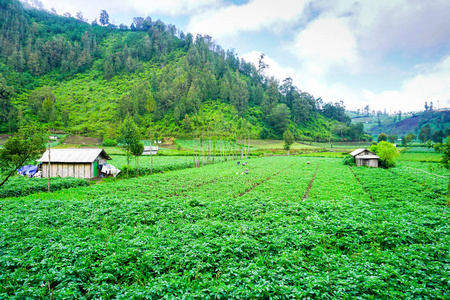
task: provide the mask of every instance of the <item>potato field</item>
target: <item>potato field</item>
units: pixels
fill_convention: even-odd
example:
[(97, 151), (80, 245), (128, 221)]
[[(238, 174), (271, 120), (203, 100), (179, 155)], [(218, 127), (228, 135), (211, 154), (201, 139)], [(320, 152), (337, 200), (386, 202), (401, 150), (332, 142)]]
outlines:
[(342, 164), (342, 158), (292, 157), (251, 158), (245, 168), (234, 161), (193, 168), (53, 192), (32, 194), (25, 197), (0, 199), (0, 299), (300, 299), (450, 299), (450, 210), (446, 203), (448, 173), (424, 163), (403, 161), (391, 170), (349, 167)]

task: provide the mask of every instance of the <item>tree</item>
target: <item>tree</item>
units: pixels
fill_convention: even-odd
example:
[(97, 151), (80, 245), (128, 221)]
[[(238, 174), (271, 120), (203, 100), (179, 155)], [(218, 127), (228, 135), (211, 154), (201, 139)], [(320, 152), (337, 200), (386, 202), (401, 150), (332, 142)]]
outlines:
[(383, 141), (387, 141), (388, 137), (385, 133), (380, 133), (377, 138), (378, 143), (379, 142)]
[(283, 134), (283, 138), (285, 143), (284, 145), (284, 149), (287, 150), (287, 154), (289, 157), (289, 152), (292, 145), (294, 141), (294, 137), (291, 131), (290, 131), (288, 127), (284, 132)]
[(82, 22), (86, 22), (89, 20), (85, 19), (84, 18), (83, 13), (80, 11), (79, 10), (76, 14), (76, 19)]
[(6, 123), (8, 119), (8, 117), (10, 113), (13, 109), (13, 105), (11, 102), (11, 98), (14, 92), (13, 88), (7, 85), (6, 81), (2, 75), (0, 73), (0, 124), (2, 123)]
[(395, 166), (395, 160), (400, 154), (397, 149), (393, 144), (386, 141), (381, 141), (376, 145), (372, 145), (369, 150), (376, 153), (380, 158), (382, 168), (390, 168)]
[(433, 133), (432, 138), (433, 142), (438, 143), (442, 143), (443, 139), (446, 137), (444, 132), (441, 128), (441, 130), (437, 130)]
[(132, 155), (135, 156), (137, 169), (136, 175), (139, 177), (139, 159), (138, 161), (139, 156), (141, 156), (144, 150), (144, 146), (142, 141), (140, 139), (140, 134), (137, 134), (133, 140), (133, 142), (131, 146), (130, 145), (130, 150)]
[(287, 104), (279, 104), (274, 108), (272, 112), (268, 117), (268, 121), (272, 128), (274, 128), (277, 134), (280, 135), (282, 134), (288, 125), (290, 121), (290, 109), (285, 105)]
[(9, 138), (0, 150), (0, 172), (6, 176), (0, 184), (0, 188), (16, 171), (16, 169), (27, 163), (34, 163), (37, 158), (39, 158), (46, 149), (46, 144), (48, 137), (47, 133), (35, 123), (29, 123), (19, 128), (19, 132), (14, 136)]
[(430, 139), (431, 139), (431, 128), (429, 124), (425, 124), (421, 129), (418, 136), (419, 140), (423, 142), (424, 143)]
[(266, 54), (262, 53), (261, 54), (258, 60), (258, 69), (257, 71), (260, 76), (264, 75), (264, 71), (270, 66), (265, 62), (264, 63), (265, 55)]
[(393, 133), (390, 133), (388, 136), (388, 141), (391, 143), (395, 143), (397, 139), (397, 135)]
[(137, 126), (131, 117), (128, 115), (125, 119), (120, 128), (119, 129), (119, 139), (121, 143), (125, 144), (125, 146), (127, 154), (127, 178), (129, 178), (129, 168), (130, 164), (129, 161), (130, 153), (133, 147), (134, 147), (138, 139), (140, 142), (140, 135), (139, 130)]
[(105, 11), (107, 10), (101, 10), (100, 17), (99, 21), (102, 26), (105, 26), (109, 24), (109, 16), (107, 12)]

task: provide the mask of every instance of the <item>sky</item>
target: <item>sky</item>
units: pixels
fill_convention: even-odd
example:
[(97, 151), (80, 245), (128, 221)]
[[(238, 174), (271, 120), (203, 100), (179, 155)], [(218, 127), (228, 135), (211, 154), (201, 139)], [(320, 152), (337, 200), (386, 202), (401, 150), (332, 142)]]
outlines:
[(423, 110), (425, 102), (432, 101), (435, 108), (450, 107), (450, 1), (446, 0), (280, 0), (273, 1), (265, 0), (100, 0), (93, 1), (80, 0), (40, 0), (46, 9), (54, 8), (59, 15), (69, 11), (74, 16), (79, 10), (90, 22), (99, 16), (102, 9), (108, 12), (111, 21), (118, 25), (122, 23), (129, 26), (134, 16), (150, 17), (154, 20), (160, 19), (167, 24), (174, 24), (178, 29), (195, 34), (206, 34), (212, 37), (214, 42), (226, 49), (234, 49), (238, 56), (257, 65), (258, 58), (262, 52), (269, 66), (265, 75), (273, 76), (281, 81), (290, 76), (298, 88), (328, 102), (344, 101), (346, 108), (351, 110), (369, 105), (371, 110), (385, 110), (391, 113)]

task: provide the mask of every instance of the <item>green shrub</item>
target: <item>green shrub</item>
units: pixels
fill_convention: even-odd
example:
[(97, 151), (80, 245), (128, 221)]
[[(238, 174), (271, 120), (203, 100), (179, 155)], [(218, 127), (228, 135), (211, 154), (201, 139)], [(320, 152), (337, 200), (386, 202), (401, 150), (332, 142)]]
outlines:
[(104, 139), (102, 143), (102, 146), (109, 147), (113, 147), (117, 146), (117, 141), (113, 139)]
[(349, 154), (345, 156), (343, 160), (344, 165), (355, 166), (355, 160), (353, 156)]

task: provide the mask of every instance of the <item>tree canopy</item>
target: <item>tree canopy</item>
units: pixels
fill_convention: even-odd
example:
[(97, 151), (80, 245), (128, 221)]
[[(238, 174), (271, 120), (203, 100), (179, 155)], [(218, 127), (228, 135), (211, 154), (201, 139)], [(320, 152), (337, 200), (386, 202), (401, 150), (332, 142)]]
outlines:
[(30, 123), (21, 126), (17, 134), (8, 138), (2, 149), (0, 147), (0, 171), (4, 178), (0, 185), (3, 185), (16, 171), (20, 167), (29, 163), (35, 163), (35, 160), (39, 158), (46, 149), (46, 143), (48, 139), (48, 135), (40, 126), (35, 123)]

